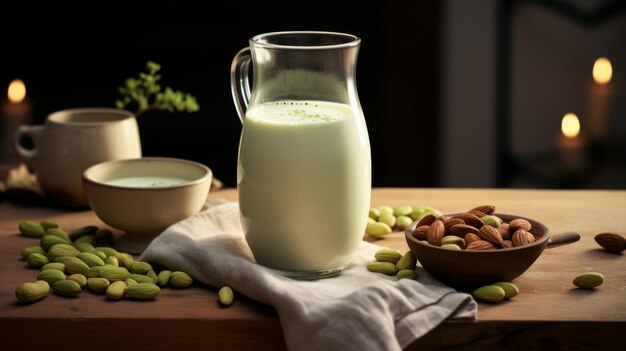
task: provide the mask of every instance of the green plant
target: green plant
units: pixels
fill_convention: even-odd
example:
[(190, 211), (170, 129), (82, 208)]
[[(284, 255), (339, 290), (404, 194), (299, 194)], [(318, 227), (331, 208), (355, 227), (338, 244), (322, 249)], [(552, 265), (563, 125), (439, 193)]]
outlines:
[(124, 85), (117, 88), (122, 97), (116, 101), (116, 107), (122, 109), (134, 103), (138, 106), (134, 116), (138, 117), (149, 110), (165, 110), (170, 112), (177, 111), (195, 112), (200, 109), (195, 97), (187, 93), (180, 91), (175, 91), (170, 87), (166, 87), (163, 91), (159, 82), (163, 76), (158, 73), (162, 66), (149, 60), (146, 65), (147, 72), (140, 72), (138, 78), (127, 78)]

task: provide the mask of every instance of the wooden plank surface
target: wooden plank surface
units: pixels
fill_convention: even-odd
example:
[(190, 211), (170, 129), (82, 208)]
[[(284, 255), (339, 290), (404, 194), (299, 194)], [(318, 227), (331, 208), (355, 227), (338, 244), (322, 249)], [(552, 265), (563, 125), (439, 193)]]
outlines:
[[(596, 244), (593, 238), (596, 234), (603, 232), (619, 233), (626, 236), (626, 191), (566, 191), (520, 190), (458, 189), (386, 189), (373, 192), (373, 205), (388, 204), (392, 206), (403, 204), (427, 204), (447, 213), (462, 212), (481, 204), (493, 204), (499, 212), (520, 215), (538, 220), (548, 226), (552, 235), (569, 231), (577, 231), (582, 237), (578, 243), (545, 250), (526, 273), (514, 281), (520, 289), (520, 295), (505, 305), (480, 304), (478, 319), (494, 321), (526, 320), (543, 321), (567, 320), (626, 321), (626, 254), (615, 255), (605, 252)], [(599, 271), (605, 275), (606, 282), (601, 288), (590, 291), (575, 289), (571, 282), (577, 275), (588, 271)], [(402, 234), (394, 234), (391, 238), (375, 243), (402, 250), (408, 248)]]
[[(478, 320), (474, 322), (449, 321), (413, 344), (411, 348), (454, 346), (471, 348), (492, 346), (508, 346), (517, 347), (561, 345), (576, 348), (615, 347), (626, 329), (626, 255), (609, 254), (600, 250), (592, 238), (598, 232), (614, 232), (626, 234), (626, 191), (560, 191), (461, 189), (374, 189), (372, 205), (428, 204), (446, 213), (460, 212), (481, 204), (494, 204), (500, 212), (518, 214), (537, 219), (547, 225), (553, 233), (577, 230), (583, 238), (578, 243), (546, 250), (529, 270), (515, 281), (521, 292), (517, 298), (497, 305), (479, 304)], [(273, 308), (238, 295), (232, 308), (225, 309), (218, 306), (215, 288), (198, 286), (185, 290), (164, 289), (156, 302), (121, 301), (111, 302), (87, 291), (74, 300), (51, 295), (39, 303), (23, 306), (15, 303), (14, 290), (19, 283), (34, 280), (38, 270), (29, 270), (19, 256), (21, 248), (37, 244), (36, 240), (17, 235), (17, 226), (21, 219), (54, 219), (64, 228), (70, 229), (89, 224), (103, 225), (91, 211), (73, 212), (48, 208), (17, 207), (8, 203), (0, 203), (0, 316), (0, 345), (8, 345), (9, 350), (32, 349), (39, 345), (49, 345), (51, 339), (78, 338), (73, 349), (106, 336), (106, 342), (89, 343), (91, 349), (110, 349), (111, 343), (142, 349), (254, 348), (281, 349), (284, 345), (280, 323)], [(606, 283), (594, 291), (583, 291), (573, 288), (572, 279), (580, 273), (593, 270), (605, 273)], [(376, 244), (406, 251), (407, 246), (401, 233), (394, 233), (383, 240), (375, 240)], [(232, 200), (236, 199), (236, 191), (229, 189), (212, 195)]]

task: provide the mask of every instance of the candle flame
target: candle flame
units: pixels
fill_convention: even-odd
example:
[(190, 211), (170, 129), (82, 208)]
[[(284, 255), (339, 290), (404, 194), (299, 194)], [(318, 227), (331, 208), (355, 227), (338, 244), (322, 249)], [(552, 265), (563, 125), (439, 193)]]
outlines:
[(13, 103), (18, 103), (22, 102), (25, 98), (26, 94), (26, 89), (25, 85), (23, 81), (19, 79), (14, 79), (10, 84), (8, 88), (8, 92), (7, 93), (9, 101)]
[(600, 84), (606, 84), (610, 82), (612, 78), (612, 65), (609, 59), (605, 57), (600, 57), (595, 61), (592, 72), (593, 77), (595, 81)]
[(575, 138), (580, 132), (580, 123), (578, 117), (573, 113), (568, 113), (562, 118), (561, 128), (563, 135), (568, 138)]

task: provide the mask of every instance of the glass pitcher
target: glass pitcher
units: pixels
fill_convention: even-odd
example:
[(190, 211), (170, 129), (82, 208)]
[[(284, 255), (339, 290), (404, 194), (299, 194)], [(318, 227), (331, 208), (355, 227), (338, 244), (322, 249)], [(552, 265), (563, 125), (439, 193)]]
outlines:
[[(354, 35), (326, 32), (278, 32), (258, 35), (249, 40), (249, 47), (243, 49), (235, 56), (231, 68), (231, 88), (236, 109), (243, 123), (238, 156), (237, 183), (242, 224), (247, 242), (257, 262), (289, 277), (313, 279), (336, 274), (348, 266), (364, 234), (370, 204), (371, 182), (371, 163), (369, 139), (356, 88), (355, 73), (360, 39)], [(251, 90), (249, 71), (251, 61), (253, 74)]]

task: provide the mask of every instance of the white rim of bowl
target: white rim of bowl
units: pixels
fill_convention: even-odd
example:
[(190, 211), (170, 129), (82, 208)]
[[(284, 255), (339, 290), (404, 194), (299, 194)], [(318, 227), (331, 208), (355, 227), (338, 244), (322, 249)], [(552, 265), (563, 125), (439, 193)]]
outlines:
[[(83, 172), (82, 178), (85, 182), (104, 187), (108, 187), (118, 189), (128, 189), (144, 191), (166, 190), (174, 188), (185, 187), (202, 183), (212, 176), (212, 170), (203, 164), (185, 159), (161, 157), (144, 157), (140, 158), (107, 161), (91, 166)], [(89, 177), (88, 173), (99, 167), (103, 167), (111, 164), (120, 163), (140, 162), (142, 161), (148, 161), (146, 162), (156, 161), (176, 163), (181, 163), (197, 167), (201, 169), (205, 172), (202, 177), (192, 180), (186, 181), (183, 183), (172, 185), (156, 187), (143, 187), (123, 186), (115, 185), (95, 180)]]

